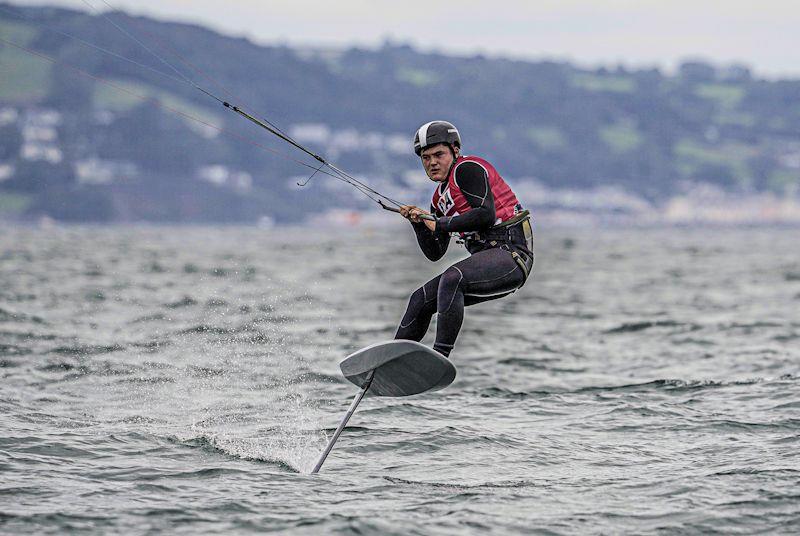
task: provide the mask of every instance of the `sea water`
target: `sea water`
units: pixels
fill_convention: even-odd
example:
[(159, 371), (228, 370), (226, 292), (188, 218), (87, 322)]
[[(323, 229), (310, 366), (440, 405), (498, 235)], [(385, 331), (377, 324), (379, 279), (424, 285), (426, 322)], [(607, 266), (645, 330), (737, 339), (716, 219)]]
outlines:
[(308, 474), (357, 390), (338, 373), (338, 360), (360, 347), (391, 338), (412, 290), (467, 254), (454, 243), (444, 260), (430, 264), (419, 252), (410, 229), (401, 223), (392, 229), (321, 232), (297, 229), (131, 227), (1, 228), (0, 247), (0, 531), (7, 533), (224, 533), (351, 534), (798, 533), (800, 521), (800, 229), (538, 229), (535, 273), (523, 289), (504, 299), (470, 307), (452, 359), (459, 371), (455, 383), (443, 391), (407, 398), (365, 398), (318, 476)]

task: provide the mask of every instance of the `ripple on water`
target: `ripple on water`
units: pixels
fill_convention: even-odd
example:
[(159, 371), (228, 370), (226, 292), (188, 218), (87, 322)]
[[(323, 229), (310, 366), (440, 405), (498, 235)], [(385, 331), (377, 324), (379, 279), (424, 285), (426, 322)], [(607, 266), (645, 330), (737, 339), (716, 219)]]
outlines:
[(6, 344), (0, 343), (0, 357), (5, 356), (19, 356), (26, 355), (32, 353), (32, 349), (24, 346), (12, 344)]
[(41, 317), (36, 315), (32, 315), (17, 311), (9, 311), (0, 307), (0, 322), (19, 323), (30, 323), (43, 325), (46, 324), (45, 320)]
[(496, 481), (473, 483), (445, 482), (414, 480), (388, 476), (381, 477), (386, 481), (397, 484), (423, 487), (442, 488), (452, 490), (513, 489), (538, 486), (541, 486), (541, 481), (524, 480)]
[(119, 344), (113, 344), (111, 345), (80, 345), (60, 346), (51, 350), (51, 353), (60, 355), (82, 357), (103, 355), (126, 351), (126, 347)]
[(702, 326), (694, 323), (680, 322), (672, 320), (659, 320), (657, 321), (649, 321), (627, 322), (613, 328), (607, 329), (602, 333), (609, 334), (630, 333), (657, 328), (677, 328), (677, 332), (688, 332), (701, 330)]
[(195, 306), (199, 303), (196, 300), (188, 296), (184, 296), (183, 298), (177, 301), (168, 303), (163, 306), (172, 309), (176, 309)]

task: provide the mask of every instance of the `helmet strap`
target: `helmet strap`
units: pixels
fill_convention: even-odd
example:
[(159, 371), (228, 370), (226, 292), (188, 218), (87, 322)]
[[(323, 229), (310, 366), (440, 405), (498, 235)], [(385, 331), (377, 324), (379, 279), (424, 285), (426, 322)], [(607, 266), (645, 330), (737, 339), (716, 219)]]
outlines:
[(449, 148), (453, 157), (453, 161), (450, 167), (449, 168), (446, 176), (449, 177), (456, 163), (458, 156), (459, 155), (456, 155), (455, 149), (453, 145), (449, 143), (446, 144)]

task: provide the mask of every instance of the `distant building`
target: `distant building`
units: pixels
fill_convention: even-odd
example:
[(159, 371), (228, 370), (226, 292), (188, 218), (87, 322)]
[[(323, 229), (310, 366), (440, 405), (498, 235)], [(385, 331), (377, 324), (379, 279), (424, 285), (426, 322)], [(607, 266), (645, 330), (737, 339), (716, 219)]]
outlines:
[(18, 121), (19, 115), (18, 111), (14, 108), (8, 107), (0, 108), (0, 126), (3, 126), (16, 123)]
[(137, 176), (139, 172), (138, 166), (131, 162), (105, 160), (97, 158), (90, 158), (75, 162), (75, 172), (78, 184), (95, 185), (109, 184), (117, 182), (121, 179), (128, 179)]
[(34, 161), (46, 161), (53, 164), (59, 164), (63, 159), (63, 152), (58, 148), (50, 145), (35, 143), (24, 143), (21, 149), (20, 156), (23, 160)]
[(8, 164), (0, 164), (0, 183), (13, 177), (15, 172), (15, 166)]
[(23, 143), (20, 152), (20, 157), (25, 160), (34, 161), (46, 161), (53, 164), (60, 163), (63, 159), (63, 154), (59, 146), (57, 127), (62, 123), (62, 117), (60, 113), (54, 110), (44, 109), (31, 109), (24, 112), (19, 120), (22, 133)]

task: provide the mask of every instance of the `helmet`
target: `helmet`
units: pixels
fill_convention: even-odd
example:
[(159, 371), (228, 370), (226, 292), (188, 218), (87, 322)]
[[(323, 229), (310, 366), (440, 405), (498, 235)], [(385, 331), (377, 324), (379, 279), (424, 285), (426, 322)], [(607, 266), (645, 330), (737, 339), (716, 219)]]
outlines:
[(461, 147), (461, 139), (458, 131), (454, 125), (446, 121), (437, 120), (422, 125), (417, 131), (414, 138), (414, 149), (416, 154), (420, 156), (422, 151), (427, 147), (442, 143), (448, 144), (451, 146)]

